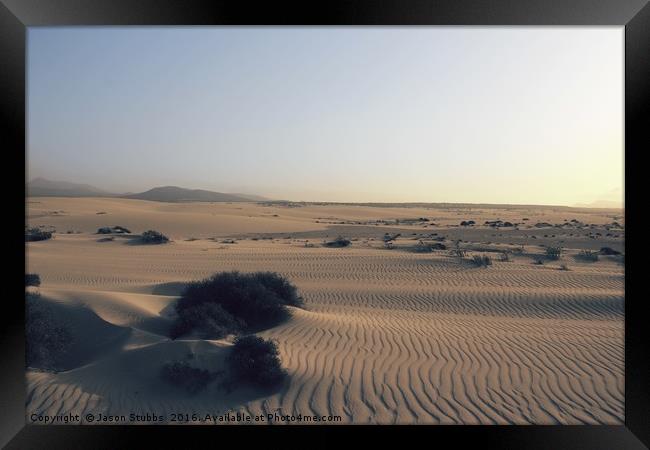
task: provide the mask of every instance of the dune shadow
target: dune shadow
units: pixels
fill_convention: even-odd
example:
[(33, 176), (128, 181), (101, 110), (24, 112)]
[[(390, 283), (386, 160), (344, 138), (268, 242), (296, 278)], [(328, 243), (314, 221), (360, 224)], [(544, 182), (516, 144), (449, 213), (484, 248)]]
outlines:
[[(175, 340), (162, 342), (116, 353), (88, 365), (56, 375), (56, 382), (75, 387), (75, 391), (82, 391), (85, 398), (95, 398), (100, 400), (94, 406), (99, 410), (106, 410), (110, 414), (123, 414), (127, 416), (133, 411), (151, 410), (157, 414), (177, 413), (190, 405), (194, 413), (202, 415), (224, 414), (228, 412), (236, 411), (250, 402), (271, 396), (287, 388), (289, 381), (288, 377), (282, 384), (272, 389), (263, 389), (247, 384), (233, 382), (228, 372), (226, 359), (230, 352), (230, 346), (195, 340)], [(176, 386), (163, 378), (162, 371), (164, 364), (175, 361), (184, 361), (193, 367), (204, 369), (214, 373), (222, 373), (201, 390), (195, 393), (189, 392), (181, 386)], [(36, 392), (32, 391), (29, 398), (34, 405), (43, 403)]]
[(155, 295), (176, 296), (181, 296), (185, 288), (192, 282), (169, 282), (153, 285), (151, 290), (151, 294)]
[(55, 323), (66, 328), (71, 336), (71, 341), (67, 349), (58, 356), (58, 365), (60, 370), (70, 370), (87, 364), (100, 356), (107, 355), (119, 350), (129, 340), (133, 329), (112, 324), (99, 317), (94, 311), (79, 305), (69, 305), (43, 298), (41, 299), (46, 305), (51, 318)]

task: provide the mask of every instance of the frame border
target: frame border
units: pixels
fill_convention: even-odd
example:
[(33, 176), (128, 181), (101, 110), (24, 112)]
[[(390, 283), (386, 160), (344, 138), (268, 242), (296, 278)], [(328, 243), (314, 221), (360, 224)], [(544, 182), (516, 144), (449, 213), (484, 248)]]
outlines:
[[(635, 193), (641, 191), (641, 156), (648, 146), (648, 127), (650, 119), (650, 6), (647, 0), (416, 0), (336, 0), (300, 3), (288, 1), (260, 2), (216, 0), (93, 0), (0, 0), (0, 119), (2, 124), (11, 174), (26, 173), (26, 47), (27, 27), (44, 26), (117, 25), (513, 25), (617, 25), (625, 27), (625, 180), (626, 250), (625, 283), (625, 426), (362, 426), (291, 427), (293, 431), (321, 444), (336, 444), (352, 432), (369, 431), (363, 435), (386, 443), (389, 437), (403, 440), (404, 436), (463, 447), (467, 445), (506, 448), (640, 449), (650, 445), (650, 354), (646, 346), (650, 334), (644, 319), (642, 303), (645, 299), (634, 293), (635, 281), (643, 275), (637, 267), (642, 250), (636, 244), (642, 238), (641, 209), (636, 207)], [(0, 336), (6, 370), (0, 371), (0, 445), (10, 449), (35, 448), (115, 448), (131, 446), (145, 433), (149, 443), (186, 446), (196, 440), (186, 433), (191, 432), (215, 443), (215, 436), (208, 427), (131, 426), (25, 426), (24, 341), (24, 311), (22, 301), (14, 301), (24, 296), (21, 269), (17, 263), (10, 265), (9, 301), (4, 306)], [(9, 235), (19, 234), (25, 220), (16, 219), (25, 212), (24, 191), (15, 190), (21, 176), (11, 176), (6, 183), (7, 192), (12, 192), (11, 226), (6, 227)], [(24, 245), (14, 239), (6, 247), (12, 260), (25, 262)], [(246, 427), (245, 432), (270, 438), (288, 427)], [(237, 427), (219, 428), (219, 441), (242, 438)]]

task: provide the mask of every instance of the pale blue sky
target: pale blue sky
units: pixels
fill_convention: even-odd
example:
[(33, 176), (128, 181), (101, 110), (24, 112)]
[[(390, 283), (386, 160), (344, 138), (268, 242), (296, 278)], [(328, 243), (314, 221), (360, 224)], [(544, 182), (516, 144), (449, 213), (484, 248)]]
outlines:
[(161, 184), (254, 194), (294, 200), (347, 201), (406, 201), (551, 204), (589, 203), (598, 200), (621, 200), (623, 183), (623, 28), (502, 27), (249, 28), (233, 27), (159, 28), (86, 27), (80, 28), (30, 28), (28, 34), (28, 176), (87, 183), (116, 192), (144, 190)]

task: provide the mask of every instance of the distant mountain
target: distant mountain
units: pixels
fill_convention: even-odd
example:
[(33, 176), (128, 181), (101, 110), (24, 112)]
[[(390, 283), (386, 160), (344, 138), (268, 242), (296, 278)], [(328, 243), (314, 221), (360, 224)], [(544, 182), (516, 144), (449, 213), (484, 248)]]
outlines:
[(64, 197), (111, 197), (116, 195), (87, 184), (81, 184), (62, 181), (55, 181), (42, 178), (36, 178), (26, 184), (27, 195), (31, 197), (45, 197), (49, 196)]
[(230, 194), (197, 189), (189, 189), (173, 186), (165, 186), (151, 189), (145, 192), (120, 196), (124, 198), (164, 202), (249, 202), (258, 201), (263, 197), (241, 194)]

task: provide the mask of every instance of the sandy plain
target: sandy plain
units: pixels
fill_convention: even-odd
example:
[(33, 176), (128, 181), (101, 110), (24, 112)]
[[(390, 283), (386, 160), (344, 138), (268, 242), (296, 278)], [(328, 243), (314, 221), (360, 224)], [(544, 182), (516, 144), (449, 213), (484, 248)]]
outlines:
[[(164, 203), (122, 199), (41, 197), (27, 200), (27, 224), (56, 230), (53, 240), (26, 243), (27, 272), (40, 274), (42, 284), (38, 291), (73, 332), (73, 347), (64, 370), (57, 373), (27, 370), (27, 415), (101, 412), (108, 414), (194, 412), (201, 415), (228, 412), (337, 415), (343, 423), (413, 424), (619, 424), (624, 422), (624, 257), (601, 255), (596, 263), (580, 259), (579, 250), (607, 247), (624, 252), (624, 212), (558, 207), (467, 205), (363, 205), (239, 203)], [(163, 383), (157, 375), (164, 361), (191, 356), (198, 367), (219, 368), (231, 342), (168, 339), (174, 304), (185, 283), (225, 270), (278, 272), (292, 280), (305, 300), (305, 309), (293, 309), (292, 319), (259, 335), (275, 339), (290, 377), (279, 391), (268, 396), (248, 387), (227, 394), (214, 385), (194, 397)], [(117, 235), (113, 241), (99, 242), (98, 227), (122, 225), (136, 233), (155, 228), (173, 239), (166, 245), (135, 245), (132, 238)], [(443, 243), (449, 248), (421, 254), (411, 251), (420, 239)], [(352, 239), (350, 248), (326, 248), (322, 243), (339, 235)], [(559, 261), (544, 261), (545, 246), (561, 246), (565, 253)], [(473, 254), (492, 255), (492, 267), (474, 267), (469, 259)], [(392, 249), (385, 248), (382, 238), (385, 233), (400, 233)], [(462, 259), (448, 252), (458, 240), (469, 256)], [(514, 227), (492, 227), (484, 223), (496, 220), (513, 222)], [(473, 227), (458, 226), (462, 220), (475, 220)], [(499, 260), (502, 251), (509, 251), (509, 261)]]

